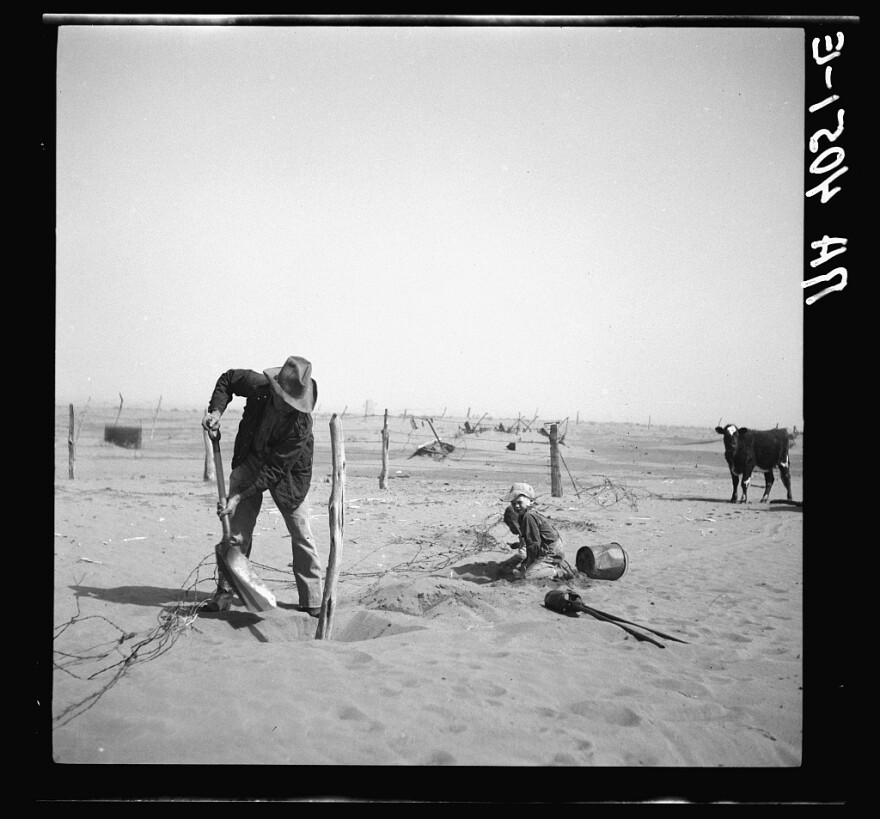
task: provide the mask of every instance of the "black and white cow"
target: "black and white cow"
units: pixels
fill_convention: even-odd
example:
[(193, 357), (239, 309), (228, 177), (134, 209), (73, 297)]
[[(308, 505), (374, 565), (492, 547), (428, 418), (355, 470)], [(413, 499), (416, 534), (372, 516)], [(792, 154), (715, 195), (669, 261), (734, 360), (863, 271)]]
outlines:
[(778, 468), (783, 482), (786, 488), (788, 501), (792, 500), (789, 457), (789, 446), (791, 438), (787, 429), (775, 429), (760, 431), (737, 427), (732, 424), (716, 427), (715, 431), (724, 436), (725, 457), (730, 470), (733, 486), (733, 492), (730, 502), (735, 503), (737, 499), (737, 492), (740, 476), (742, 480), (742, 497), (740, 502), (746, 503), (748, 489), (752, 473), (756, 468), (765, 473), (765, 490), (760, 502), (767, 501), (774, 481), (774, 468)]

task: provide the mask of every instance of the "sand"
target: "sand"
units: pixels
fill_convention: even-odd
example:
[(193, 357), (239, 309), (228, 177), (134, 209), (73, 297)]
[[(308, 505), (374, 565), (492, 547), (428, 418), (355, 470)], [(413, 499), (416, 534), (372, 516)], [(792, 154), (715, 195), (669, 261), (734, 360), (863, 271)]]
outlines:
[[(316, 620), (297, 610), (287, 534), (268, 494), (258, 523), (252, 562), (279, 602), (272, 612), (251, 615), (238, 600), (230, 612), (195, 615), (192, 606), (213, 590), (213, 549), (220, 536), (216, 484), (205, 478), (205, 450), (197, 412), (167, 410), (117, 422), (143, 425), (142, 447), (132, 451), (103, 442), (103, 428), (116, 422), (113, 408), (89, 408), (78, 435), (74, 478), (68, 477), (68, 407), (57, 407), (55, 436), (54, 593), (49, 750), (56, 769), (97, 796), (114, 787), (77, 776), (96, 765), (245, 766), (253, 797), (260, 766), (309, 766), (309, 779), (274, 780), (274, 798), (343, 796), (356, 787), (349, 777), (327, 779), (340, 766), (449, 766), (499, 772), (478, 790), (484, 798), (523, 798), (538, 776), (537, 792), (549, 800), (560, 798), (560, 784), (540, 770), (566, 768), (562, 798), (587, 802), (612, 780), (597, 771), (591, 785), (571, 768), (686, 770), (793, 771), (804, 767), (803, 435), (792, 451), (793, 505), (778, 478), (768, 503), (759, 503), (765, 478), (755, 475), (748, 504), (734, 504), (720, 436), (707, 429), (567, 421), (562, 447), (562, 497), (550, 496), (549, 440), (533, 430), (515, 434), (495, 430), (501, 418), (485, 419), (480, 434), (462, 434), (463, 419), (434, 418), (435, 429), (457, 448), (444, 459), (410, 455), (434, 437), (424, 422), (392, 416), (388, 488), (380, 489), (382, 416), (342, 417), (346, 462), (341, 572), (331, 640), (314, 640)], [(498, 564), (510, 556), (501, 498), (513, 481), (529, 481), (539, 493), (538, 508), (558, 524), (571, 562), (582, 545), (618, 542), (628, 551), (629, 569), (620, 580), (494, 581)], [(331, 475), (329, 415), (316, 415), (316, 460), (308, 505), (322, 560), (328, 560)], [(569, 617), (544, 607), (544, 596), (551, 588), (572, 588), (587, 605), (686, 640), (653, 645), (584, 613)], [(217, 798), (244, 785), (221, 777), (187, 784), (193, 797)], [(399, 774), (371, 785), (390, 799), (409, 793), (416, 780)], [(232, 407), (224, 419), (222, 445), (227, 473), (238, 416)], [(139, 777), (140, 787), (161, 790), (160, 779)], [(524, 783), (515, 768), (533, 768)], [(670, 778), (668, 796), (683, 795)]]

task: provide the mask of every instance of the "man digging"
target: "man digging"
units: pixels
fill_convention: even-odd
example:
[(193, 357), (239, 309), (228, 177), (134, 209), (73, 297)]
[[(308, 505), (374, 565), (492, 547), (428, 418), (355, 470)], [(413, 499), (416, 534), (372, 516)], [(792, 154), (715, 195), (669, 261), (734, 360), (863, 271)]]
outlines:
[[(246, 369), (229, 369), (218, 378), (202, 425), (209, 433), (218, 431), (222, 414), (235, 395), (247, 399), (235, 440), (228, 494), (224, 502), (218, 502), (218, 516), (230, 516), (231, 540), (246, 557), (250, 556), (254, 529), (261, 506), (264, 492), (268, 490), (280, 513), (291, 536), (292, 561), (299, 599), (299, 608), (314, 617), (320, 615), (322, 594), (321, 568), (309, 520), (307, 499), (311, 481), (314, 443), (311, 414), (317, 401), (317, 383), (311, 376), (311, 363), (302, 357), (289, 356), (282, 367), (258, 372)], [(213, 596), (203, 604), (202, 611), (214, 612), (228, 609), (235, 594), (230, 581), (218, 565), (218, 586)]]

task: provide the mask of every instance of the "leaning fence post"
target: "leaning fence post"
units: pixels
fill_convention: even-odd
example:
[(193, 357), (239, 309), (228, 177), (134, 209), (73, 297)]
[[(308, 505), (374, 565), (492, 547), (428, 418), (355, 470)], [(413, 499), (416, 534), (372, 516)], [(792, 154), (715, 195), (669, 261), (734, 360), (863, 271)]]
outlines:
[(74, 479), (75, 451), (75, 413), (73, 403), (69, 403), (69, 424), (68, 441), (69, 461), (68, 474), (70, 479)]
[(551, 495), (554, 497), (563, 497), (562, 485), (559, 467), (559, 459), (557, 435), (557, 424), (552, 424), (550, 427), (549, 439), (550, 437), (550, 455), (551, 477)]
[(345, 456), (341, 422), (334, 413), (330, 421), (331, 447), (333, 465), (331, 494), (328, 506), (330, 530), (330, 552), (324, 588), (321, 610), (316, 631), (316, 639), (330, 639), (336, 604), (336, 589), (343, 545), (345, 470)]
[(380, 474), (379, 485), (380, 489), (387, 489), (388, 465), (389, 434), (388, 427), (388, 411), (386, 407), (384, 415), (384, 421), (382, 433), (382, 468)]

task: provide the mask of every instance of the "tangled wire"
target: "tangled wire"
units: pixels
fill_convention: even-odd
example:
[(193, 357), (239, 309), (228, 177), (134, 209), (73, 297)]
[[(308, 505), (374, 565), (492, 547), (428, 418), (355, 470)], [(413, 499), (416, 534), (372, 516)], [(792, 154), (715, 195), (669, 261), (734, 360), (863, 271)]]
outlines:
[[(634, 490), (628, 489), (625, 485), (617, 483), (604, 476), (600, 483), (584, 487), (579, 486), (572, 478), (578, 498), (584, 493), (595, 503), (605, 509), (622, 501), (627, 503), (632, 509), (637, 511), (639, 494)], [(651, 492), (646, 494), (651, 497)]]
[[(77, 679), (90, 681), (101, 677), (105, 680), (103, 685), (83, 699), (69, 706), (53, 718), (53, 724), (59, 727), (68, 723), (89, 709), (109, 690), (117, 683), (134, 664), (154, 660), (169, 650), (183, 633), (192, 626), (197, 617), (199, 605), (188, 597), (204, 581), (200, 576), (205, 566), (213, 560), (213, 554), (204, 558), (190, 574), (182, 589), (182, 598), (159, 612), (157, 625), (138, 639), (138, 634), (121, 628), (103, 615), (81, 616), (78, 598), (76, 614), (66, 622), (54, 628), (53, 643), (72, 628), (90, 621), (102, 621), (116, 631), (116, 637), (75, 653), (63, 651), (57, 648), (53, 649), (53, 668)], [(114, 657), (119, 658), (90, 673), (78, 673), (74, 669), (108, 661)]]

